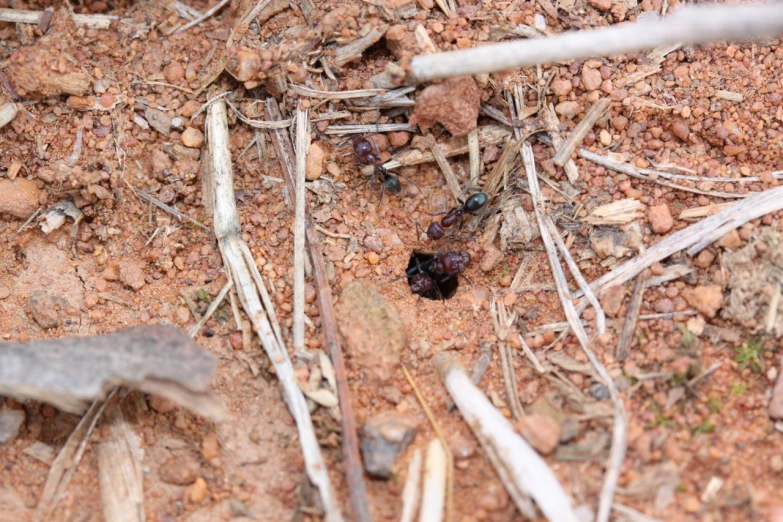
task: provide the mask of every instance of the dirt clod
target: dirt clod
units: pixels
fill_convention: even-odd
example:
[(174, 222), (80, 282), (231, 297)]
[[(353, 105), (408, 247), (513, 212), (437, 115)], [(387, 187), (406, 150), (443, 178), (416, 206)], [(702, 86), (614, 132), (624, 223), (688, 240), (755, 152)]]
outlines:
[(8, 77), (19, 95), (31, 94), (51, 97), (63, 94), (83, 96), (88, 92), (91, 81), (90, 76), (80, 70), (77, 66), (66, 59), (62, 52), (51, 50), (39, 42), (37, 45), (20, 49), (11, 55), (8, 70)]
[(417, 124), (423, 128), (431, 127), (436, 123), (440, 123), (455, 137), (467, 135), (471, 131), (476, 128), (481, 99), (481, 92), (473, 78), (468, 76), (449, 79), (440, 84), (427, 87), (419, 95), (414, 112), (409, 121), (411, 125)]
[(124, 259), (118, 265), (119, 277), (121, 282), (127, 286), (135, 290), (141, 289), (146, 283), (142, 266), (139, 262), (131, 259)]
[(340, 330), (346, 341), (346, 351), (353, 363), (376, 380), (386, 381), (393, 376), (399, 364), (401, 351), (407, 344), (407, 336), (404, 326), (396, 309), (369, 282), (357, 281), (346, 287), (341, 296), (337, 308)]
[(698, 286), (694, 288), (687, 288), (682, 291), (682, 295), (689, 304), (698, 311), (711, 318), (714, 317), (723, 304), (723, 295), (721, 287), (717, 285), (712, 285), (708, 286)]
[(56, 328), (60, 323), (60, 310), (64, 304), (63, 300), (51, 295), (46, 291), (41, 290), (33, 293), (30, 297), (28, 303), (28, 308), (31, 315), (38, 325), (45, 329)]
[(181, 452), (165, 461), (159, 469), (159, 476), (162, 481), (169, 484), (182, 485), (191, 485), (200, 475), (201, 471), (201, 467), (198, 461), (190, 454), (185, 452)]
[(40, 191), (33, 181), (22, 178), (17, 178), (14, 180), (0, 180), (0, 214), (8, 214), (14, 217), (22, 219), (26, 219), (38, 208), (40, 195)]

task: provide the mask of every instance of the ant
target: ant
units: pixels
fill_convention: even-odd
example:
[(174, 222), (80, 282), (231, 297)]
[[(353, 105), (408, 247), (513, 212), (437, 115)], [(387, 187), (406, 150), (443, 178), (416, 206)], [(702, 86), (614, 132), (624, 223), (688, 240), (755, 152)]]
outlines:
[(411, 266), (405, 271), (411, 291), (416, 294), (424, 296), (431, 295), (433, 291), (439, 300), (445, 300), (443, 293), (451, 294), (456, 288), (456, 284), (449, 285), (445, 284), (454, 277), (460, 275), (470, 261), (470, 255), (464, 251), (450, 251), (443, 254), (436, 253), (428, 260), (422, 262), (415, 258), (415, 265)]
[(384, 167), (380, 157), (380, 153), (375, 142), (365, 137), (355, 138), (353, 144), (353, 149), (358, 161), (362, 163), (373, 167), (373, 174), (368, 183), (373, 184), (377, 178), (381, 178), (381, 199), (385, 190), (393, 194), (399, 194), (402, 187), (399, 178), (403, 178), (414, 185), (421, 192), (419, 186), (409, 178), (398, 172), (390, 170)]
[[(469, 197), (464, 203), (458, 200), (461, 205), (448, 210), (440, 222), (432, 221), (425, 232), (429, 240), (439, 240), (447, 235), (446, 229), (451, 229), (451, 234), (449, 234), (449, 239), (468, 239), (459, 237), (452, 237), (455, 231), (461, 231), (467, 214), (476, 215), (487, 203), (489, 198), (487, 194), (483, 192), (478, 192)], [(434, 215), (444, 214), (443, 212)]]

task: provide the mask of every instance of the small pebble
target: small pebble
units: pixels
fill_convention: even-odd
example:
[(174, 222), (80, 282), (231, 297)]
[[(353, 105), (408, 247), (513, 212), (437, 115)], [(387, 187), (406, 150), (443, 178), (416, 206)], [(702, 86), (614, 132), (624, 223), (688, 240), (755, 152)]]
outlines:
[(191, 314), (189, 308), (184, 306), (179, 306), (175, 313), (176, 321), (181, 327), (187, 324), (191, 317)]
[(380, 256), (376, 253), (371, 251), (367, 254), (367, 258), (370, 264), (372, 265), (376, 265), (378, 264), (380, 260)]
[(221, 454), (220, 446), (218, 442), (216, 437), (212, 434), (208, 434), (203, 437), (201, 444), (201, 453), (205, 460), (210, 461), (219, 458)]
[(159, 467), (158, 474), (161, 481), (169, 484), (180, 485), (190, 485), (200, 476), (200, 464), (188, 452), (182, 452), (168, 459)]
[(188, 487), (187, 492), (187, 497), (192, 503), (197, 504), (204, 500), (206, 498), (208, 489), (206, 481), (202, 477), (198, 477), (192, 485)]
[(546, 455), (552, 453), (559, 444), (560, 430), (560, 426), (556, 420), (547, 415), (532, 414), (524, 417), (515, 423), (515, 427), (520, 434), (524, 437), (531, 446), (539, 452)]
[(173, 62), (165, 67), (163, 72), (164, 78), (168, 83), (175, 84), (182, 80), (185, 74), (185, 70), (183, 66), (177, 62)]
[(0, 300), (8, 298), (10, 296), (11, 292), (9, 287), (4, 285), (0, 285)]
[(195, 128), (189, 127), (182, 133), (181, 140), (183, 145), (190, 148), (197, 148), (201, 147), (204, 141), (204, 137), (202, 132)]
[(324, 150), (319, 143), (316, 142), (311, 144), (308, 153), (306, 163), (306, 171), (305, 178), (309, 181), (313, 181), (320, 178), (324, 169), (324, 160), (325, 154)]
[(650, 207), (648, 211), (648, 220), (654, 232), (661, 234), (668, 232), (673, 226), (674, 222), (668, 206), (665, 204)]

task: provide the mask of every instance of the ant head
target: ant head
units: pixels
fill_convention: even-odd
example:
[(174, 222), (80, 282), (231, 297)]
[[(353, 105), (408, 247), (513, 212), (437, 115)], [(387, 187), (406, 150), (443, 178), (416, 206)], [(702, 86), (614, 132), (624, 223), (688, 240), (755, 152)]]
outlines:
[(396, 176), (391, 175), (387, 175), (383, 182), (386, 190), (393, 194), (398, 194), (401, 190), (402, 186), (399, 180)]
[(412, 292), (419, 295), (423, 294), (432, 290), (434, 286), (434, 282), (432, 278), (429, 274), (425, 273), (419, 273), (410, 278), (409, 285)]
[(445, 234), (444, 228), (437, 222), (433, 221), (428, 227), (426, 231), (427, 237), (431, 240), (437, 240), (443, 238)]
[(368, 157), (373, 151), (373, 146), (367, 138), (362, 138), (354, 142), (354, 150), (357, 155), (361, 157)]
[(488, 195), (483, 192), (479, 192), (474, 194), (467, 199), (464, 204), (464, 209), (469, 212), (473, 212), (477, 211), (487, 204), (488, 200)]
[(447, 274), (456, 274), (462, 271), (466, 267), (470, 260), (470, 255), (464, 251), (451, 251), (446, 253), (442, 256), (440, 261), (443, 267), (443, 272)]

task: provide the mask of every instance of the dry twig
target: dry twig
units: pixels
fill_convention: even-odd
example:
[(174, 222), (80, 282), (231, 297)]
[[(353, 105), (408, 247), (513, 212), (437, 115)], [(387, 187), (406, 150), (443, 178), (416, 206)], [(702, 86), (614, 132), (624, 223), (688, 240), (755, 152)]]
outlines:
[(598, 100), (593, 104), (580, 122), (569, 136), (558, 149), (553, 161), (559, 166), (564, 167), (571, 158), (572, 153), (590, 131), (598, 120), (602, 117), (609, 107), (611, 103), (609, 99), (605, 98)]
[(513, 363), (513, 353), (509, 345), (506, 341), (509, 330), (516, 320), (516, 312), (509, 315), (502, 301), (498, 301), (494, 295), (490, 303), (490, 309), (495, 333), (499, 339), (498, 344), (498, 348), (500, 353), (502, 372), (507, 395), (509, 400), (512, 416), (516, 420), (521, 419), (524, 415), (524, 411), (520, 401)]
[(644, 293), (646, 286), (646, 278), (644, 273), (637, 276), (627, 310), (625, 320), (619, 338), (616, 353), (616, 359), (621, 362), (626, 360), (630, 353), (631, 344), (633, 336), (640, 314)]
[(217, 4), (197, 18), (191, 21), (183, 26), (177, 28), (169, 33), (170, 34), (177, 33), (188, 29), (197, 25), (213, 15), (223, 7), (228, 4), (229, 0), (220, 0)]
[(402, 514), (400, 518), (400, 522), (413, 522), (420, 497), (420, 485), (421, 477), (422, 457), (420, 449), (416, 449), (408, 467), (408, 472), (402, 495)]
[[(431, 440), (427, 447), (422, 494), (419, 522), (441, 522), (443, 518), (445, 493), (449, 467), (446, 448), (441, 440), (437, 438)], [(446, 518), (447, 522), (451, 522), (450, 516), (447, 511)]]
[[(37, 11), (17, 9), (0, 8), (0, 22), (39, 24), (44, 13), (43, 11)], [(121, 19), (117, 16), (112, 15), (90, 14), (72, 14), (73, 20), (76, 26), (83, 26), (96, 29), (106, 29), (110, 27), (111, 22)]]
[(222, 99), (209, 106), (206, 122), (209, 149), (210, 165), (205, 183), (210, 186), (213, 201), (215, 234), (226, 268), (235, 284), (240, 301), (255, 329), (283, 387), (286, 402), (296, 422), (308, 477), (319, 490), (326, 518), (329, 522), (341, 522), (342, 518), (314, 430), (307, 404), (300, 388), (282, 338), (272, 303), (249, 249), (240, 234), (241, 229), (234, 195), (232, 163), (229, 148), (229, 139), (226, 106)]
[(535, 518), (536, 513), (528, 495), (533, 498), (550, 522), (576, 522), (578, 518), (572, 508), (572, 500), (565, 492), (552, 471), (545, 462), (514, 429), (510, 422), (498, 411), (472, 382), (466, 371), (454, 359), (452, 354), (441, 352), (433, 357), (432, 362), (463, 417), (477, 438), (512, 499), (522, 514), (531, 519)]
[(669, 236), (646, 250), (644, 254), (632, 259), (596, 280), (590, 286), (598, 296), (608, 287), (625, 283), (656, 262), (666, 258), (677, 252), (687, 249), (688, 255), (694, 255), (707, 246), (729, 232), (752, 220), (773, 212), (783, 209), (783, 187), (777, 187), (753, 195), (738, 202), (723, 210)]
[(431, 151), (445, 178), (448, 186), (456, 200), (461, 196), (461, 189), (457, 180), (456, 175), (443, 152), (437, 142), (434, 142), (431, 148)]
[(305, 190), (306, 157), (309, 149), (309, 110), (298, 107), (296, 114), (296, 174), (295, 197), (294, 262), (294, 291), (293, 314), (293, 350), (298, 351), (304, 349), (304, 336), (305, 300), (304, 296), (305, 278), (305, 218), (306, 199)]
[[(313, 275), (318, 292), (318, 298), (323, 332), (328, 350), (334, 369), (341, 416), (343, 447), (346, 463), (346, 473), (353, 514), (357, 521), (364, 522), (371, 520), (363, 474), (363, 468), (359, 454), (356, 423), (346, 376), (346, 371), (335, 318), (331, 292), (321, 249), (320, 239), (306, 208), (305, 210), (305, 230), (313, 271)], [(296, 187), (293, 149), (287, 130), (279, 129), (271, 132), (272, 138), (289, 191), (294, 193)], [(274, 120), (281, 120), (282, 116), (276, 101), (271, 97), (267, 102), (265, 110), (268, 118)]]
[(518, 69), (537, 65), (647, 50), (669, 44), (693, 45), (715, 41), (773, 37), (783, 32), (783, 5), (773, 3), (748, 5), (694, 5), (681, 8), (674, 14), (662, 20), (649, 20), (614, 25), (589, 31), (575, 31), (553, 36), (486, 45), (470, 49), (415, 56), (412, 60), (406, 80), (410, 86), (443, 78)]
[[(552, 141), (552, 145), (556, 151), (562, 150), (564, 145), (564, 140), (558, 129), (560, 123), (552, 104), (546, 104), (542, 109), (543, 119), (547, 127), (548, 133)], [(574, 184), (578, 181), (579, 175), (575, 162), (569, 157), (564, 166), (564, 170), (570, 183)]]
[(608, 389), (614, 406), (614, 427), (607, 470), (599, 501), (597, 522), (607, 522), (611, 511), (612, 501), (627, 447), (627, 423), (624, 405), (615, 384), (604, 365), (598, 359), (589, 346), (589, 339), (580, 321), (556, 253), (555, 247), (546, 222), (550, 218), (543, 213), (543, 202), (538, 184), (532, 147), (525, 142), (522, 151), (523, 160), (541, 234), (550, 262), (551, 269), (557, 286), (557, 291), (567, 319), (586, 356)]

